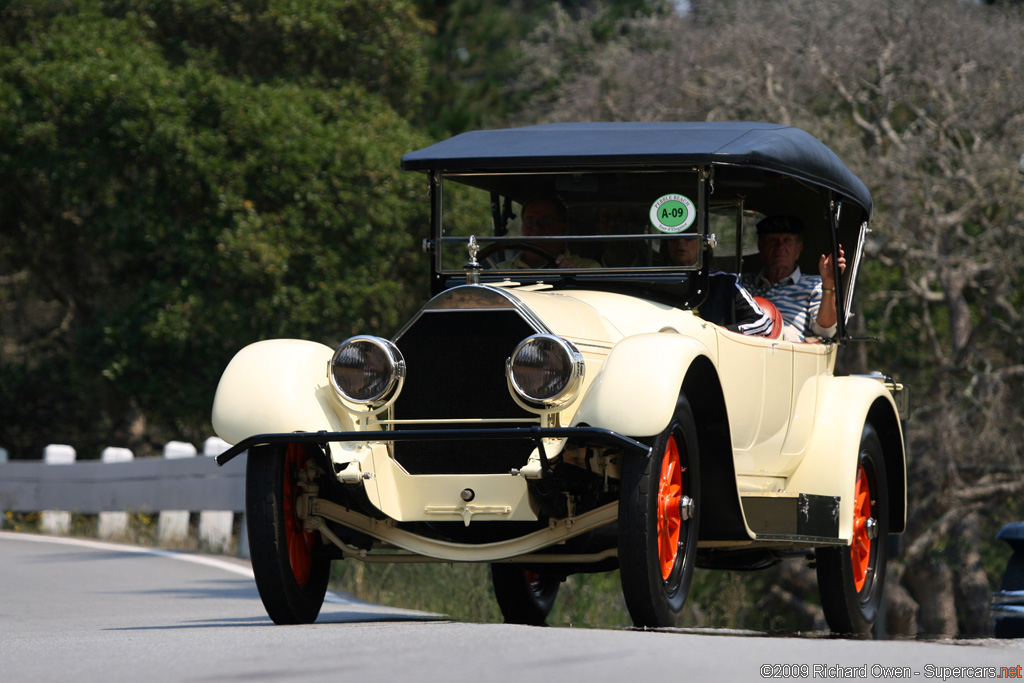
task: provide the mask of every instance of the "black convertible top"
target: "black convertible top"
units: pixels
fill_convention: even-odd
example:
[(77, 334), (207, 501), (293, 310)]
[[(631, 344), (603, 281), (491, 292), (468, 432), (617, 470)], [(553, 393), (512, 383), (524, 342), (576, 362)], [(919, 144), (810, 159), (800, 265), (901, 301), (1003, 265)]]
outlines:
[(468, 132), (403, 156), (401, 166), (404, 170), (467, 172), (484, 172), (637, 166), (674, 166), (682, 164), (727, 164), (776, 172), (825, 187), (854, 200), (870, 215), (872, 201), (868, 189), (827, 146), (803, 130), (778, 124), (750, 122), (607, 122), (603, 123), (564, 123)]

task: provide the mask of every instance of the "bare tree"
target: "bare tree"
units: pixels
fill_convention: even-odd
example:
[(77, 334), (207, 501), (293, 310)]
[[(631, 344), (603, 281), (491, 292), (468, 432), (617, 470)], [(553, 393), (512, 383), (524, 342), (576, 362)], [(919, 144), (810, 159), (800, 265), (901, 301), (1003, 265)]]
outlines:
[[(882, 344), (858, 348), (847, 360), (864, 371), (877, 361), (913, 386), (916, 405), (907, 433), (911, 495), (905, 553), (893, 568), (906, 590), (890, 590), (891, 607), (900, 610), (902, 627), (926, 634), (979, 634), (988, 628), (976, 609), (990, 591), (996, 569), (983, 567), (978, 550), (1002, 524), (1024, 513), (1009, 503), (1020, 493), (1024, 426), (1024, 282), (1019, 261), (1024, 251), (1024, 196), (1020, 166), (1024, 145), (1024, 18), (1017, 7), (975, 5), (949, 0), (839, 2), (738, 0), (703, 4), (699, 13), (677, 18), (654, 17), (621, 23), (616, 38), (598, 43), (586, 23), (558, 15), (530, 39), (530, 64), (514, 86), (536, 93), (522, 122), (578, 120), (765, 120), (798, 126), (826, 141), (869, 186), (877, 203), (857, 310), (868, 333), (883, 336)], [(907, 615), (908, 600), (920, 603), (916, 614)]]

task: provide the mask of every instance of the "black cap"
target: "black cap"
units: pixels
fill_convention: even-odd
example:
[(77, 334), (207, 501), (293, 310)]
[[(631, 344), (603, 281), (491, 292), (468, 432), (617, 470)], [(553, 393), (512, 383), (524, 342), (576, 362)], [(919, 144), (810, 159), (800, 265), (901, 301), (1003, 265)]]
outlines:
[(758, 235), (782, 233), (800, 234), (804, 228), (803, 223), (796, 216), (771, 216), (763, 219), (757, 223), (757, 231)]

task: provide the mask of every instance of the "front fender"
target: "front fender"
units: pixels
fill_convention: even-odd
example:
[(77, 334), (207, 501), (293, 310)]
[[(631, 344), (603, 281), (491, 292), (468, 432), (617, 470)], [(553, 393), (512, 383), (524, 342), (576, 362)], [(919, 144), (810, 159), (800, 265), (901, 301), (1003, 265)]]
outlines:
[(254, 343), (239, 351), (226, 368), (217, 387), (212, 414), (213, 427), (218, 436), (233, 444), (256, 434), (292, 432), (341, 431), (353, 428), (352, 423), (344, 423), (332, 407), (326, 368), (334, 352), (331, 348), (318, 343), (291, 339), (279, 339)]
[(700, 342), (676, 333), (649, 333), (625, 338), (615, 346), (583, 398), (573, 421), (639, 438), (653, 436), (663, 431), (671, 419), (687, 369), (696, 357), (709, 355), (708, 348)]

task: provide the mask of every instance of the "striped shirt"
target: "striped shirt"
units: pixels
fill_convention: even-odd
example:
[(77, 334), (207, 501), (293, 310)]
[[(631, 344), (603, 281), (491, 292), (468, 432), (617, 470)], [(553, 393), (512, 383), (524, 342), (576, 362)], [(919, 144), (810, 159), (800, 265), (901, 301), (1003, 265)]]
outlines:
[(779, 310), (785, 324), (784, 338), (794, 341), (803, 341), (806, 337), (813, 336), (829, 338), (835, 335), (836, 325), (826, 328), (818, 324), (817, 319), (822, 297), (822, 282), (820, 276), (812, 275), (803, 275), (798, 265), (791, 275), (781, 279), (773, 285), (765, 278), (763, 271), (756, 275), (747, 273), (742, 275), (742, 285), (755, 296), (761, 296), (772, 302)]
[(740, 284), (739, 279), (735, 274), (713, 269), (709, 274), (709, 291), (707, 299), (701, 304), (699, 313), (705, 320), (724, 327), (734, 332), (756, 336), (765, 336), (772, 332), (772, 319), (754, 300), (751, 294)]

